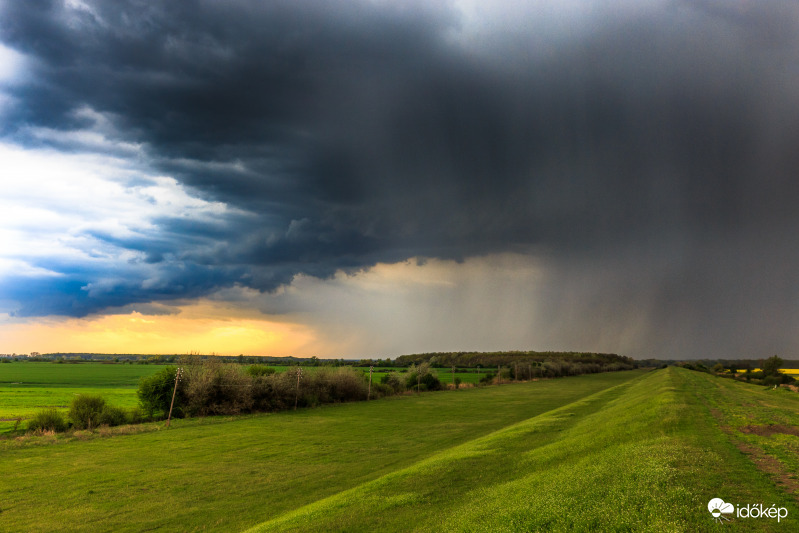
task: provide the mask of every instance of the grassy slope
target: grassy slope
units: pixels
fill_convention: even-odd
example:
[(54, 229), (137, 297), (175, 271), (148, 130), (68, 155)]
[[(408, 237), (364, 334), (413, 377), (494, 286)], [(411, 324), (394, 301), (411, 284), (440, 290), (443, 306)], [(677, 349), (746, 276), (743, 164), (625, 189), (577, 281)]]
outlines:
[(507, 386), (400, 397), (293, 412), (237, 418), (177, 421), (172, 430), (36, 446), (0, 440), (0, 531), (139, 531), (155, 528), (186, 531), (199, 530), (238, 531), (405, 468), (445, 450), (641, 376), (642, 371), (593, 375)]
[[(756, 462), (769, 472), (772, 479), (781, 484), (783, 489), (799, 500), (799, 395), (783, 388), (774, 389), (757, 385), (746, 384), (726, 379), (714, 379), (710, 381), (711, 386), (707, 386), (708, 380), (703, 374), (693, 373), (687, 375), (688, 385), (735, 445), (745, 451)], [(793, 434), (783, 432), (786, 428), (793, 429)], [(777, 430), (763, 432), (763, 428)]]
[(435, 455), (412, 466), (266, 522), (252, 531), (540, 531), (722, 531), (730, 529), (714, 524), (706, 508), (707, 502), (716, 496), (732, 502), (785, 506), (790, 511), (788, 520), (736, 519), (732, 525), (736, 531), (796, 531), (799, 527), (799, 508), (731, 444), (713, 419), (701, 391), (721, 401), (745, 402), (764, 391), (729, 382), (722, 385), (728, 391), (726, 396), (716, 394), (719, 379), (679, 369), (667, 369), (653, 373)]

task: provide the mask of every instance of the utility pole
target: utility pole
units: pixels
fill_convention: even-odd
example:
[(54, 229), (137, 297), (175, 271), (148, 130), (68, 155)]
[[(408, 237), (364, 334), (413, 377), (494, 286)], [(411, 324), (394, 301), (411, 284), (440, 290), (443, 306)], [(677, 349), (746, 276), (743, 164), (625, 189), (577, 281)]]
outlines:
[(454, 389), (457, 389), (457, 385), (455, 379), (455, 367), (453, 363), (452, 369), (452, 373), (453, 385)]
[(371, 393), (372, 375), (373, 370), (373, 366), (370, 365), (369, 376), (369, 385), (368, 392), (367, 401), (370, 400)]
[(498, 364), (497, 382), (499, 384), (501, 384), (501, 365)]
[(181, 376), (182, 369), (178, 368), (176, 372), (174, 388), (167, 421), (166, 428), (169, 428), (170, 424), (173, 407), (176, 394), (177, 387)]
[(297, 382), (295, 394), (295, 401), (294, 410), (296, 411), (298, 403), (298, 397), (300, 380), (302, 375), (302, 369), (298, 367), (297, 370)]

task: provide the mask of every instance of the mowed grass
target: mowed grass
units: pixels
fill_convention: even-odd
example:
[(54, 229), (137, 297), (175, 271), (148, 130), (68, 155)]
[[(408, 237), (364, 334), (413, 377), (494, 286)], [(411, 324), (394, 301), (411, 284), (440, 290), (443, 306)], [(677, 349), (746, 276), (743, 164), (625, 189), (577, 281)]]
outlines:
[(133, 407), (138, 404), (136, 392), (140, 378), (157, 372), (165, 367), (156, 365), (133, 365), (90, 363), (68, 364), (16, 362), (0, 364), (0, 434), (7, 432), (13, 428), (17, 418), (25, 420), (40, 410), (47, 407), (55, 407), (65, 413), (73, 398), (78, 394), (98, 394), (104, 397), (109, 404), (125, 408)]
[[(409, 467), (293, 511), (253, 528), (250, 532), (297, 531), (653, 531), (728, 531), (731, 525), (735, 531), (799, 531), (799, 508), (794, 500), (733, 445), (707, 408), (708, 398), (741, 403), (764, 393), (733, 381), (719, 385), (719, 378), (675, 368), (657, 371), (474, 440), (443, 451)], [(757, 504), (787, 508), (788, 519), (733, 519), (725, 527), (713, 521), (706, 504), (716, 496), (739, 505)], [(786, 406), (779, 406), (779, 398), (770, 398), (780, 412), (796, 409), (795, 398)]]
[(495, 387), (429, 393), (267, 415), (175, 421), (172, 429), (132, 435), (79, 439), (39, 445), (12, 440), (0, 441), (0, 531), (138, 531), (156, 529), (171, 531), (240, 531), (403, 470), (444, 451), (642, 376), (642, 371), (590, 375)]
[(686, 377), (694, 395), (701, 399), (703, 404), (732, 442), (765, 471), (773, 481), (799, 500), (799, 394), (784, 388), (774, 388), (742, 383), (726, 379), (710, 380), (710, 385), (700, 376), (690, 374)]
[[(749, 451), (739, 449), (741, 443), (780, 450), (773, 459), (788, 470), (797, 463), (797, 435), (748, 433), (751, 426), (797, 428), (797, 397), (788, 391), (775, 391), (678, 368), (648, 372), (634, 371), (399, 397), (270, 415), (178, 421), (173, 429), (149, 433), (46, 443), (0, 441), (0, 531), (242, 531), (564, 531), (799, 531), (799, 508), (790, 490)], [(715, 523), (707, 509), (708, 500), (719, 497), (731, 503), (786, 507), (788, 519), (734, 518), (722, 526)]]

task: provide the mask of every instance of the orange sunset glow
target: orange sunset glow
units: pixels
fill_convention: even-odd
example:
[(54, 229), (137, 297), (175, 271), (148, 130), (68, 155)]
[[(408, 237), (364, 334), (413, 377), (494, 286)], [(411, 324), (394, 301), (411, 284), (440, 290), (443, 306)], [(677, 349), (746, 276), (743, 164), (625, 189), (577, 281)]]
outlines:
[(252, 355), (288, 356), (306, 352), (314, 340), (314, 332), (306, 326), (285, 322), (271, 321), (240, 310), (231, 309), (214, 303), (201, 301), (181, 308), (178, 314), (154, 316), (138, 313), (105, 315), (96, 317), (40, 320), (23, 323), (0, 325), (0, 334), (4, 340), (4, 351), (24, 353), (35, 350), (42, 353), (69, 352), (160, 354), (181, 354), (190, 352), (213, 353), (221, 355), (247, 354)]

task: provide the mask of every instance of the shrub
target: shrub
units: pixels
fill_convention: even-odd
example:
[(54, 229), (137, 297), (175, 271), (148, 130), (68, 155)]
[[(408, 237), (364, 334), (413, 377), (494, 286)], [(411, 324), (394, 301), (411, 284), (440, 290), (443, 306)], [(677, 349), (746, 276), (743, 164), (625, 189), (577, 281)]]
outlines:
[(386, 385), (392, 389), (396, 393), (401, 392), (405, 390), (405, 383), (402, 378), (398, 372), (391, 372), (381, 377), (380, 383)]
[[(158, 413), (166, 416), (169, 411), (175, 385), (176, 367), (167, 367), (150, 376), (141, 378), (137, 392), (140, 404), (149, 417), (153, 417)], [(179, 385), (175, 397), (175, 406), (173, 410), (173, 416), (182, 417), (182, 407), (186, 402), (185, 387)]]
[(367, 379), (362, 372), (357, 371), (350, 367), (340, 367), (331, 372), (318, 371), (314, 377), (320, 380), (321, 385), (326, 385), (329, 390), (329, 397), (330, 401), (338, 402), (355, 401), (366, 399), (368, 388)]
[(413, 365), (408, 371), (405, 381), (405, 388), (412, 390), (416, 390), (420, 381), (420, 373)]
[(99, 424), (103, 425), (114, 426), (122, 425), (128, 422), (127, 414), (124, 409), (114, 406), (106, 405), (100, 414), (99, 420)]
[(40, 411), (30, 420), (28, 422), (27, 427), (28, 431), (47, 431), (64, 432), (68, 427), (67, 422), (62, 414), (54, 408), (49, 408)]
[(128, 419), (131, 424), (139, 424), (145, 422), (148, 418), (145, 412), (139, 407), (132, 407), (128, 414)]
[(372, 387), (372, 399), (393, 395), (396, 393), (393, 388), (385, 384), (377, 382), (373, 382)]
[(91, 429), (99, 425), (102, 412), (105, 406), (105, 401), (102, 397), (94, 395), (79, 394), (72, 401), (69, 412), (69, 417), (77, 429)]
[(289, 371), (253, 379), (252, 386), (253, 408), (257, 410), (268, 411), (272, 411), (286, 409), (294, 405), (296, 386), (296, 370)]
[(424, 374), (421, 378), (421, 383), (423, 387), (427, 390), (432, 391), (441, 390), (443, 387), (440, 381), (436, 375), (432, 373), (427, 373), (429, 374)]
[(277, 410), (282, 407), (277, 399), (278, 394), (274, 385), (274, 375), (268, 376), (260, 376), (252, 378), (252, 386), (251, 391), (253, 403), (252, 409), (256, 411), (272, 411)]
[(771, 375), (767, 376), (762, 380), (762, 384), (766, 386), (770, 386), (784, 384), (792, 384), (795, 380), (794, 378), (786, 374), (781, 373), (777, 375)]
[(251, 376), (256, 377), (270, 375), (276, 373), (276, 369), (275, 368), (263, 365), (253, 365), (246, 368), (246, 373)]
[(440, 390), (443, 388), (437, 376), (430, 371), (430, 366), (427, 362), (423, 362), (418, 367), (412, 366), (409, 370), (405, 384), (408, 389), (412, 389), (427, 390)]
[(480, 378), (479, 383), (484, 384), (489, 384), (493, 382), (494, 378), (494, 374), (490, 372), (484, 375)]
[(219, 414), (237, 414), (251, 410), (254, 402), (252, 393), (253, 379), (237, 365), (224, 365), (215, 359), (206, 359), (202, 364), (190, 367), (187, 372), (185, 389), (186, 399), (186, 409), (189, 414), (203, 416)]

